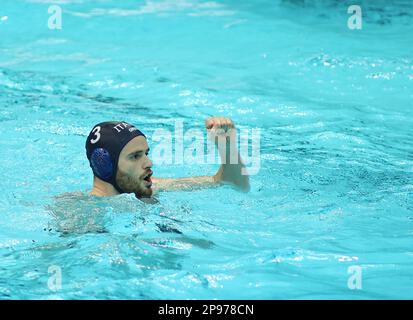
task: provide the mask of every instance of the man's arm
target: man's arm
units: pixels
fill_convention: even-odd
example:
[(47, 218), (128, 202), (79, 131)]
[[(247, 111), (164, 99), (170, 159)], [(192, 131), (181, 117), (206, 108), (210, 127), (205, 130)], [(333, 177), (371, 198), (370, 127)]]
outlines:
[(155, 192), (160, 191), (177, 191), (181, 190), (183, 191), (215, 186), (218, 185), (213, 176), (196, 176), (198, 177), (176, 178), (152, 178), (153, 183)]
[(236, 145), (236, 129), (231, 119), (219, 117), (211, 117), (206, 120), (205, 124), (209, 137), (215, 144), (218, 149), (221, 160), (221, 165), (217, 173), (213, 176), (206, 176), (170, 179), (157, 178), (153, 178), (154, 189), (159, 191), (176, 190), (192, 190), (195, 188), (199, 188), (216, 186), (220, 184), (230, 184), (235, 186), (244, 191), (249, 191), (250, 187), (249, 182), (250, 181)]

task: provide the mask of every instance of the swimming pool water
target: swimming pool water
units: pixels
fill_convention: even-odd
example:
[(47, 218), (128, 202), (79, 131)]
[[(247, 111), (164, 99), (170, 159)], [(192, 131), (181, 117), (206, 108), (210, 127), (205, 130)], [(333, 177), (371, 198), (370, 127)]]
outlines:
[[(413, 59), (412, 54), (413, 6), (410, 1), (358, 1), (363, 10), (363, 30), (350, 30), (347, 25), (349, 1), (245, 1), (225, 0), (135, 1), (37, 0), (17, 1), (5, 0), (0, 7), (0, 284), (0, 299), (411, 299), (413, 295), (413, 152)], [(145, 204), (128, 195), (94, 200), (85, 195), (93, 183), (83, 144), (92, 125), (105, 120), (125, 120), (138, 126), (149, 137), (159, 127), (173, 130), (175, 119), (182, 119), (186, 128), (201, 128), (208, 115), (230, 116), (238, 127), (261, 129), (261, 169), (251, 180), (252, 191), (246, 195), (228, 187), (159, 194), (159, 204)], [(154, 165), (154, 176), (171, 177), (214, 174), (217, 165)], [(48, 6), (57, 3), (63, 10), (61, 31), (48, 29)], [(350, 267), (361, 267), (362, 289), (349, 288)], [(61, 288), (49, 287), (53, 266), (61, 269)], [(84, 194), (66, 195), (77, 190)]]

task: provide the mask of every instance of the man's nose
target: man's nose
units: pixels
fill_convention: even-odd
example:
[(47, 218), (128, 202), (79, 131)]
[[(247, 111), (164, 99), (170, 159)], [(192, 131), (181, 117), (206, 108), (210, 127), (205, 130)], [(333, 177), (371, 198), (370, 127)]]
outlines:
[(146, 157), (144, 166), (145, 170), (146, 168), (150, 168), (154, 165), (153, 164), (151, 160), (147, 155)]

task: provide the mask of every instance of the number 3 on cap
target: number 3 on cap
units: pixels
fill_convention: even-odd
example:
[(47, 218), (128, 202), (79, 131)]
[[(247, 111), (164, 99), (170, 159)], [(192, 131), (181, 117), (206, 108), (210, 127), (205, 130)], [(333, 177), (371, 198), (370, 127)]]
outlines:
[(92, 144), (94, 144), (99, 141), (101, 137), (100, 132), (101, 128), (102, 127), (98, 126), (97, 127), (96, 126), (94, 130), (93, 128), (92, 134), (93, 132), (95, 136), (95, 138), (91, 139), (90, 142)]

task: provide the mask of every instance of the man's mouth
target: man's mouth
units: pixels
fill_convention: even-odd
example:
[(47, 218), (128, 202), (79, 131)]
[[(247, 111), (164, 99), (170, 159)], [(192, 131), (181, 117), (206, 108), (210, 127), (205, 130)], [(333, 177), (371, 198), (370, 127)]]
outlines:
[(153, 173), (151, 170), (143, 179), (146, 187), (149, 188), (152, 186), (152, 182), (151, 177)]

